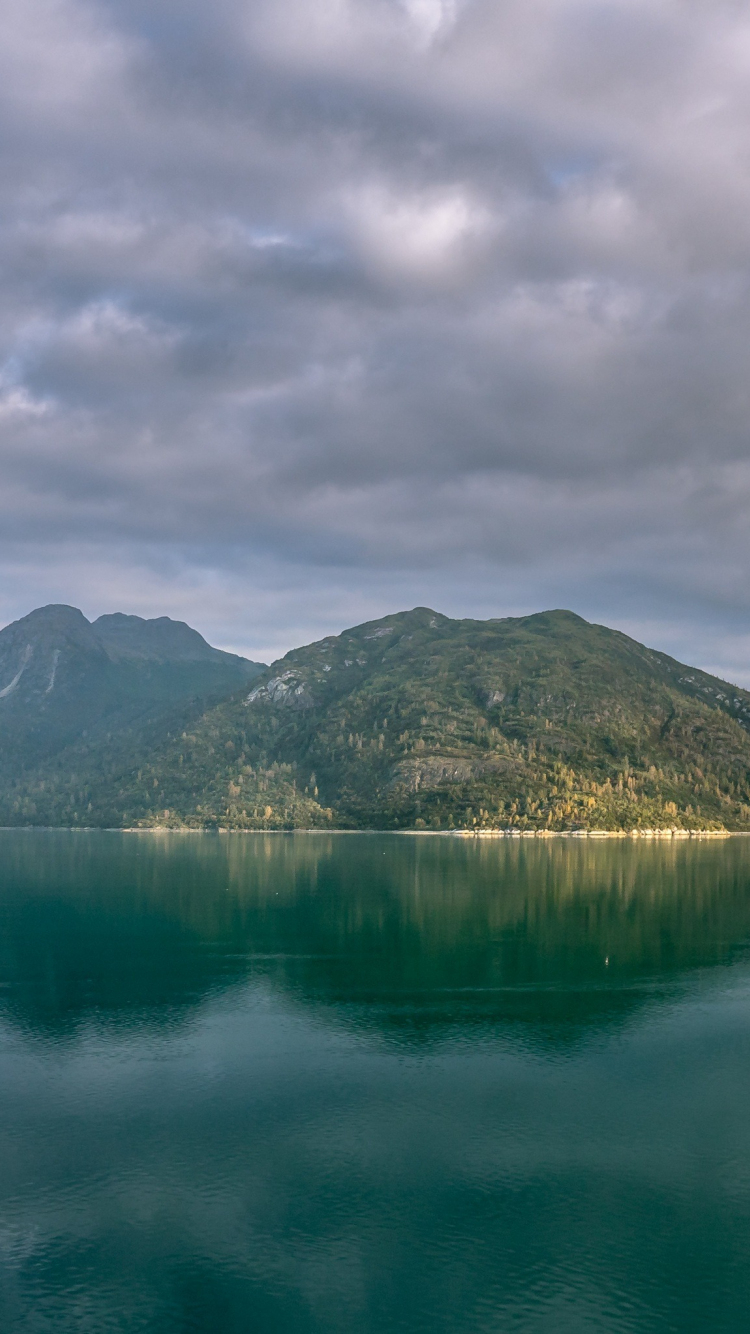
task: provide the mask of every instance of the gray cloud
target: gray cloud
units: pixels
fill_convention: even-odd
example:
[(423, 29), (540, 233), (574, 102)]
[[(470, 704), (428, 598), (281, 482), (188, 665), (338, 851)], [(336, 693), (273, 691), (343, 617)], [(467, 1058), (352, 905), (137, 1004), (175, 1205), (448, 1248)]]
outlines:
[(406, 603), (431, 601), (452, 614), (513, 614), (555, 602), (632, 630), (736, 678), (749, 681), (750, 375), (750, 173), (746, 145), (750, 19), (732, 0), (505, 0), (233, 0), (148, 4), (135, 0), (8, 0), (0, 62), (0, 208), (0, 524), (5, 620), (44, 600), (184, 616), (223, 644), (268, 653)]

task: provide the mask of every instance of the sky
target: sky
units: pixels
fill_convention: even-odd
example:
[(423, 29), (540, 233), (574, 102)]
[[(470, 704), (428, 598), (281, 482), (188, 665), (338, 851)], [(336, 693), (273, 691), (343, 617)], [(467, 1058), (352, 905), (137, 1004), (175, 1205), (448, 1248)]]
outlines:
[(49, 602), (188, 620), (214, 643), (268, 662), (291, 647), (393, 611), (424, 604), (453, 616), (506, 616), (565, 606), (739, 683), (750, 685), (750, 12), (746, 0), (178, 0), (4, 0), (0, 82), (0, 624)]

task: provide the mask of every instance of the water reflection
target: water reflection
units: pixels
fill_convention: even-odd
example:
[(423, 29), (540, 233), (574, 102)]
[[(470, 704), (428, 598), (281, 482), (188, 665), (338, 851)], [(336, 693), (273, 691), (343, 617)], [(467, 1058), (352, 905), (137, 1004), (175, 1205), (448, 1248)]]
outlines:
[(710, 843), (483, 842), (389, 835), (162, 835), (7, 831), (0, 833), (0, 1005), (19, 1022), (52, 1032), (74, 1027), (93, 1012), (103, 1018), (148, 1013), (152, 1022), (170, 1023), (210, 993), (245, 978), (263, 980), (308, 1006), (335, 1007), (337, 1019), (421, 1043), (456, 1024), (530, 1023), (562, 1040), (582, 1026), (616, 1020), (697, 969), (728, 963), (746, 950), (750, 932), (750, 840)]
[(750, 844), (472, 843), (392, 836), (141, 836), (0, 832), (0, 1329), (15, 1334), (99, 1334), (109, 1330), (172, 1334), (435, 1334), (739, 1334), (746, 1329), (750, 1243), (750, 970), (742, 961), (750, 931)]

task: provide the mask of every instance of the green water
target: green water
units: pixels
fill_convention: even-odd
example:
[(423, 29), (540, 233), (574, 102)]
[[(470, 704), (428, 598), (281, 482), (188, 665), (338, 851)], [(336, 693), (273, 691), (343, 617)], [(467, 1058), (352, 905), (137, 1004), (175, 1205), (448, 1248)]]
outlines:
[(473, 842), (392, 835), (165, 835), (0, 831), (0, 1330), (12, 1332), (210, 1334), (406, 1333), (599, 1334), (746, 1332), (750, 1273), (750, 840), (708, 843)]

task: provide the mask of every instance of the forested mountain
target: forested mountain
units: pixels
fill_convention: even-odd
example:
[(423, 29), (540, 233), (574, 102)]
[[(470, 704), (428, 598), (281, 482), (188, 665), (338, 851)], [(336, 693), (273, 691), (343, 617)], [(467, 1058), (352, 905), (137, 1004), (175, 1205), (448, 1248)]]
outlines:
[(0, 774), (7, 781), (84, 737), (95, 738), (117, 733), (141, 720), (158, 718), (189, 699), (202, 698), (205, 702), (223, 696), (252, 678), (263, 667), (211, 647), (189, 626), (165, 617), (153, 621), (119, 614), (102, 616), (92, 624), (75, 607), (53, 605), (40, 608), (0, 631)]
[(592, 829), (647, 827), (750, 829), (750, 694), (564, 610), (491, 621), (456, 620), (419, 608), (371, 622), (290, 653), (247, 685), (207, 710), (191, 700), (167, 719), (120, 731), (105, 744), (87, 737), (0, 789), (0, 823), (249, 828), (310, 827)]

